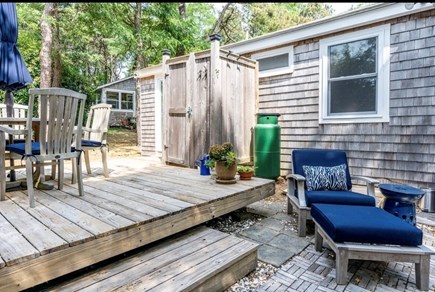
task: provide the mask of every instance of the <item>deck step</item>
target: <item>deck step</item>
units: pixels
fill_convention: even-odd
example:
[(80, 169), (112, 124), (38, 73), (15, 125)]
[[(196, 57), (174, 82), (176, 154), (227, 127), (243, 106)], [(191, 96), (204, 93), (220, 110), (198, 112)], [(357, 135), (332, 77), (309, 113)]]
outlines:
[(145, 246), (133, 254), (105, 263), (90, 271), (88, 270), (77, 274), (73, 277), (63, 277), (62, 282), (42, 287), (44, 291), (106, 291), (110, 290), (129, 291), (223, 291), (256, 268), (258, 244), (212, 229), (200, 226)]

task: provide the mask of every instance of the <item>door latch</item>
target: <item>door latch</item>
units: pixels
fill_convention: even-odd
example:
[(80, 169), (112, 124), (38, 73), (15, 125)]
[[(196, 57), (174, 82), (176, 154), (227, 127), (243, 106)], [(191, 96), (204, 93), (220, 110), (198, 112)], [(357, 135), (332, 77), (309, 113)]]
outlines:
[(191, 118), (192, 114), (192, 107), (190, 106), (188, 106), (187, 110), (186, 114), (187, 112), (188, 118)]

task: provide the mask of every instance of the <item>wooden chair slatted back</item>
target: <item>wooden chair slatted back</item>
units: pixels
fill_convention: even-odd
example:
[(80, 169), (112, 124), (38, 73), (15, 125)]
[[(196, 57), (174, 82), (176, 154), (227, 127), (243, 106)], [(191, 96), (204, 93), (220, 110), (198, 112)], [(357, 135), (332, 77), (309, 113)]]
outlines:
[(91, 107), (87, 117), (86, 128), (97, 130), (94, 132), (84, 130), (84, 137), (83, 139), (87, 140), (91, 140), (100, 142), (104, 144), (107, 142), (107, 134), (110, 115), (112, 105), (108, 104), (98, 104)]
[[(29, 107), (26, 105), (18, 104), (14, 104), (13, 107), (13, 117), (16, 118), (27, 118), (28, 110)], [(0, 117), (2, 118), (6, 118), (7, 116), (7, 111), (6, 104), (0, 104)], [(26, 125), (13, 125), (12, 127), (15, 129), (24, 129)], [(24, 135), (18, 135), (13, 137), (16, 139), (24, 139)]]
[[(83, 116), (86, 95), (81, 94), (67, 89), (57, 88), (48, 88), (46, 89), (33, 89), (29, 90), (30, 93), (29, 106), (33, 105), (36, 98), (39, 98), (39, 116), (40, 120), (39, 137), (41, 155), (48, 154), (57, 154), (59, 155), (71, 153), (71, 144), (74, 143), (75, 147), (81, 149), (81, 139)], [(73, 129), (77, 129), (76, 136)], [(31, 119), (28, 119), (28, 123), (31, 123)], [(29, 149), (26, 149), (26, 154)]]

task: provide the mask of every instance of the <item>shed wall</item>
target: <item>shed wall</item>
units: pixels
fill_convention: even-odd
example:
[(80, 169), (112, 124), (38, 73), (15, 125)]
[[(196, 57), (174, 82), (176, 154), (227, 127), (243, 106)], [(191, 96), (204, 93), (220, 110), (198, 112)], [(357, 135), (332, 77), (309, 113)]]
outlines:
[(435, 181), (435, 36), (435, 10), (404, 17), (386, 22), (391, 24), (390, 103), (390, 123), (335, 124), (319, 124), (319, 39), (313, 39), (294, 44), (294, 72), (290, 74), (263, 78), (259, 81), (259, 112), (277, 112), (281, 114), (279, 121), (281, 128), (281, 174), (284, 175), (291, 171), (291, 150), (299, 148), (336, 148), (346, 150), (352, 174), (374, 177), (384, 181), (406, 183), (420, 187), (425, 187)]
[[(101, 93), (103, 89), (110, 91), (111, 89), (120, 90), (131, 91), (135, 91), (136, 85), (136, 81), (134, 78), (130, 78), (130, 79), (112, 84), (99, 90)], [(111, 114), (109, 120), (109, 126), (118, 126), (122, 125), (121, 121), (127, 118), (132, 117), (136, 114), (133, 112), (117, 111), (112, 109)], [(100, 103), (101, 101), (101, 96), (100, 98)]]
[(141, 155), (144, 156), (154, 155), (156, 153), (155, 136), (155, 79), (153, 75), (152, 77), (142, 78), (137, 81), (138, 82), (140, 98), (140, 128), (141, 134), (140, 147)]

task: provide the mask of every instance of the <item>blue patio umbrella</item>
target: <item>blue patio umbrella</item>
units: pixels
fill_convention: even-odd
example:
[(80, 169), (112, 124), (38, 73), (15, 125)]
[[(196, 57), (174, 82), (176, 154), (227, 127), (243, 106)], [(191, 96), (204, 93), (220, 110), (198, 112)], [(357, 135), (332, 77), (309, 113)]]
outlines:
[(33, 81), (23, 59), (17, 47), (18, 33), (18, 23), (15, 3), (0, 3), (0, 89), (6, 91), (5, 100), (7, 107), (7, 115), (12, 117), (13, 98), (12, 91), (18, 90), (24, 88)]

